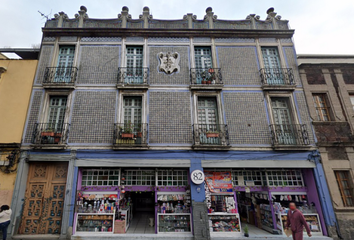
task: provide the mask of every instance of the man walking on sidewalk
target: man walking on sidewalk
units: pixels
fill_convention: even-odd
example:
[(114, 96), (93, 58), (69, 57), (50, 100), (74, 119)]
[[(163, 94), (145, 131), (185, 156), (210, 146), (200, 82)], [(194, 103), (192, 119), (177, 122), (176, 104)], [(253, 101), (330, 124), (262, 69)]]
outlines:
[(312, 236), (310, 230), (310, 229), (302, 213), (298, 210), (297, 211), (296, 204), (292, 201), (289, 205), (289, 209), (287, 216), (287, 220), (286, 227), (288, 230), (289, 226), (292, 232), (293, 240), (303, 240), (303, 228), (305, 227), (306, 230), (309, 237), (311, 237)]

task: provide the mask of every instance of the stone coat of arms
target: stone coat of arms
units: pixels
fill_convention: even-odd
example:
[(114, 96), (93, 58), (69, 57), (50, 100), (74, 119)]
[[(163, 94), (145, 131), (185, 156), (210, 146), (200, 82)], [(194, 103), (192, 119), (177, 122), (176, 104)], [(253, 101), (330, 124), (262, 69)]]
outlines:
[(174, 53), (168, 52), (161, 52), (157, 54), (160, 61), (159, 71), (164, 72), (167, 74), (171, 74), (180, 70), (179, 62), (180, 58), (179, 53), (175, 52)]

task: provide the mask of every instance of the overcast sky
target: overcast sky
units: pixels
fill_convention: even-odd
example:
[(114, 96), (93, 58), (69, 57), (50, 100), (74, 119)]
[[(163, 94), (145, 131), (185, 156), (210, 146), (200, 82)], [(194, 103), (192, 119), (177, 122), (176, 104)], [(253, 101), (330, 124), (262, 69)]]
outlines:
[(122, 0), (118, 1), (108, 0), (84, 0), (80, 1), (70, 0), (53, 1), (49, 0), (0, 0), (0, 21), (1, 25), (0, 38), (0, 47), (30, 47), (34, 44), (39, 44), (41, 40), (41, 29), (46, 21), (37, 11), (53, 17), (56, 12), (64, 11), (72, 19), (82, 5), (87, 6), (89, 18), (116, 18), (123, 6), (127, 6), (133, 19), (137, 19), (142, 12), (143, 6), (148, 6), (154, 19), (180, 19), (187, 13), (196, 14), (198, 19), (203, 19), (206, 8), (210, 6), (219, 19), (240, 20), (252, 13), (259, 15), (263, 21), (266, 17), (266, 10), (270, 7), (274, 7), (276, 12), (284, 19), (289, 20), (291, 29), (295, 29), (294, 37), (297, 54), (354, 54), (353, 42), (354, 38), (354, 0), (275, 0), (271, 1), (259, 0), (236, 0), (159, 0)]

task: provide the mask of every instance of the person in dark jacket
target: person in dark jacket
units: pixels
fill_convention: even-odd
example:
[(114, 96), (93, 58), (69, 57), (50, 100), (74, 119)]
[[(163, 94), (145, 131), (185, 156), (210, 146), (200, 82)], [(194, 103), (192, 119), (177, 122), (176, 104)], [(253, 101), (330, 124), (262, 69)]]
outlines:
[(7, 236), (7, 229), (10, 223), (10, 220), (12, 212), (9, 206), (7, 205), (2, 205), (0, 209), (0, 228), (3, 234), (3, 240), (6, 240)]
[(309, 237), (312, 237), (311, 232), (309, 227), (302, 213), (296, 208), (296, 204), (292, 201), (289, 205), (289, 210), (287, 216), (286, 228), (290, 228), (292, 232), (293, 240), (303, 240), (303, 230), (305, 226), (305, 228)]

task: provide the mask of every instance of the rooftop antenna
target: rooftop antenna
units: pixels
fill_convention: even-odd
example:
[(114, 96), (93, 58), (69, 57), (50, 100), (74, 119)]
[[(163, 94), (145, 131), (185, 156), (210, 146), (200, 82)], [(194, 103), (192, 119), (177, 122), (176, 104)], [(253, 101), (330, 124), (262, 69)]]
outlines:
[(50, 14), (46, 15), (40, 11), (37, 12), (44, 18), (46, 18), (46, 20), (49, 20), (50, 16), (52, 12), (51, 10)]

